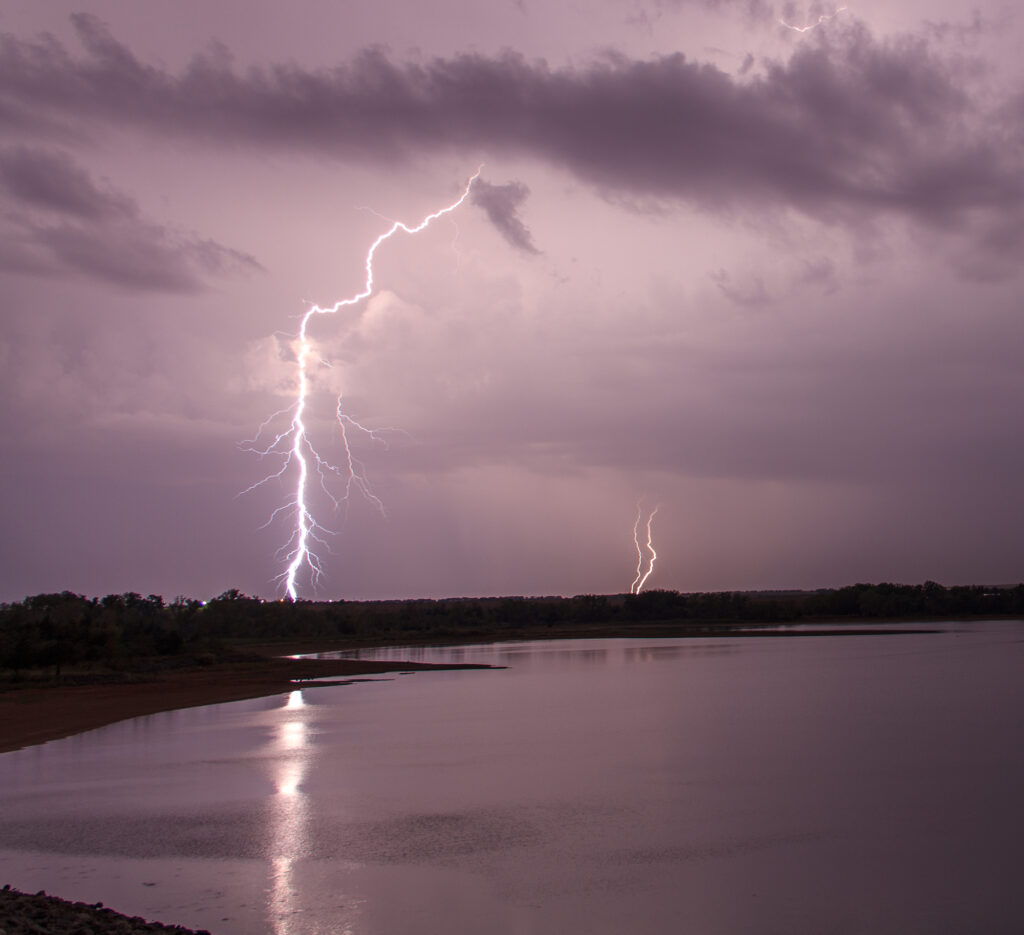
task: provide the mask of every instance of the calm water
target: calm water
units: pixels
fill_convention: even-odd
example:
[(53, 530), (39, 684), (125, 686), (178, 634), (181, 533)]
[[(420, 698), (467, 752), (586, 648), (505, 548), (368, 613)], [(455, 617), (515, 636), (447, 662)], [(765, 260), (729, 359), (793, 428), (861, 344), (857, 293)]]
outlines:
[(0, 882), (110, 905), (133, 914), (210, 929), (216, 935), (481, 935), (822, 933), (1019, 933), (1024, 931), (1024, 804), (1024, 623), (944, 624), (941, 634), (790, 639), (566, 641), (398, 652), (404, 658), (496, 662), (507, 670), (419, 673), (147, 717), (0, 757)]

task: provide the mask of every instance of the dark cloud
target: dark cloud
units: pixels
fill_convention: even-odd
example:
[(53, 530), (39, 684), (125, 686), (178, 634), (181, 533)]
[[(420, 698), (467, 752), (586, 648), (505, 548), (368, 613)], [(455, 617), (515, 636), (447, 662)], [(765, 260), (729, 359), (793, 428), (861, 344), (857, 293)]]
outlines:
[[(604, 465), (633, 471), (641, 467), (694, 476), (858, 484), (937, 483), (966, 489), (991, 483), (1001, 490), (1015, 490), (1024, 467), (1024, 450), (1015, 434), (1000, 429), (1024, 389), (1024, 374), (1017, 361), (1020, 328), (1011, 286), (997, 303), (936, 325), (946, 280), (934, 287), (928, 326), (911, 326), (904, 297), (891, 296), (869, 311), (870, 288), (843, 303), (850, 313), (827, 322), (832, 303), (803, 311), (797, 331), (780, 328), (780, 314), (744, 314), (748, 342), (695, 349), (656, 339), (632, 345), (627, 337), (600, 354), (592, 347), (586, 371), (573, 371), (576, 348), (554, 344), (545, 353), (495, 340), (503, 355), (520, 352), (521, 358), (499, 370), (485, 389), (459, 398), (457, 418), (437, 418), (419, 454), (450, 466), (475, 456), (505, 464), (525, 455), (550, 463)], [(806, 340), (806, 335), (831, 330), (829, 341)], [(963, 283), (957, 302), (974, 290)]]
[(105, 228), (102, 232), (78, 226), (64, 225), (39, 229), (34, 240), (51, 255), (57, 271), (82, 275), (129, 289), (171, 292), (194, 292), (205, 288), (201, 274), (229, 272), (233, 269), (260, 269), (259, 264), (251, 257), (209, 241), (198, 241), (193, 238), (176, 238), (161, 226), (139, 222)]
[(63, 152), (24, 146), (0, 150), (0, 185), (13, 200), (32, 207), (45, 209), (91, 220), (116, 217), (128, 217), (137, 214), (132, 200), (115, 192), (102, 191), (92, 181), (87, 173), (73, 162), (70, 156)]
[(472, 193), (473, 203), (482, 208), (491, 222), (511, 245), (526, 252), (534, 254), (539, 253), (533, 242), (531, 233), (518, 215), (518, 208), (529, 195), (529, 188), (522, 182), (514, 181), (501, 185), (493, 185), (480, 178), (474, 182)]
[(93, 16), (72, 18), (85, 53), (76, 57), (51, 37), (31, 42), (8, 35), (0, 43), (0, 108), (23, 107), (78, 128), (109, 123), (225, 141), (308, 149), (346, 159), (400, 162), (426, 150), (464, 150), (536, 157), (568, 170), (611, 195), (686, 200), (710, 209), (785, 205), (827, 220), (851, 220), (888, 212), (932, 228), (984, 237), (997, 228), (1009, 253), (1017, 249), (1021, 237), (1006, 238), (1024, 212), (1024, 193), (1019, 152), (1005, 146), (1010, 108), (991, 114), (963, 88), (963, 72), (917, 39), (878, 41), (856, 23), (806, 39), (786, 62), (767, 63), (761, 75), (738, 78), (677, 54), (640, 61), (610, 54), (586, 67), (553, 68), (511, 53), (495, 57), (470, 54), (418, 64), (398, 63), (374, 48), (333, 69), (309, 70), (291, 64), (238, 72), (222, 47), (197, 56), (178, 76), (140, 61)]
[(810, 211), (854, 203), (926, 214), (1021, 197), (1014, 166), (1003, 165), (999, 149), (981, 135), (962, 133), (971, 106), (952, 73), (919, 42), (876, 43), (863, 30), (849, 30), (842, 45), (805, 45), (784, 65), (772, 66), (764, 78), (740, 83), (716, 69), (675, 55), (643, 62), (611, 57), (586, 69), (553, 70), (511, 54), (496, 59), (467, 55), (422, 66), (394, 64), (379, 50), (367, 51), (349, 65), (315, 73), (287, 65), (237, 76), (223, 54), (200, 57), (178, 78), (141, 64), (91, 17), (74, 19), (89, 56), (77, 62), (53, 44), (35, 47), (33, 81), (24, 82), (25, 45), (8, 39), (0, 63), (0, 88), (16, 77), (19, 90), (62, 110), (75, 106), (107, 118), (141, 120), (195, 132), (305, 141), (345, 155), (405, 156), (408, 147), (465, 145), (526, 151), (558, 161), (604, 186), (705, 200), (727, 200), (754, 194), (796, 202)]
[(33, 275), (82, 276), (130, 289), (181, 292), (204, 289), (203, 276), (261, 268), (254, 258), (211, 241), (173, 232), (141, 217), (133, 200), (119, 192), (100, 188), (67, 152), (23, 145), (0, 150), (0, 203), (6, 223), (0, 227), (0, 268)]

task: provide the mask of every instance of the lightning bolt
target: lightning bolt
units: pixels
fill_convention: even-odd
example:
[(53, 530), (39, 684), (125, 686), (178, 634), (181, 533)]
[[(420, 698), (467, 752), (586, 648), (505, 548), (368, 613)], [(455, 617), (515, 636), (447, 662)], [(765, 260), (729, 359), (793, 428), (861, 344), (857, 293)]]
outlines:
[(837, 16), (842, 12), (847, 10), (847, 6), (840, 6), (831, 14), (821, 14), (816, 21), (804, 26), (795, 26), (780, 18), (778, 21), (781, 25), (787, 28), (800, 33), (805, 33), (815, 28), (825, 22)]
[(630, 587), (630, 594), (639, 594), (643, 586), (651, 574), (657, 558), (657, 554), (652, 543), (652, 526), (653, 520), (661, 505), (656, 505), (650, 513), (646, 521), (646, 549), (649, 554), (646, 571), (643, 570), (644, 564), (644, 556), (639, 533), (642, 517), (642, 506), (638, 503), (637, 514), (633, 529), (633, 538), (638, 557), (636, 572), (636, 577)]
[[(333, 533), (315, 519), (309, 505), (308, 488), (312, 471), (318, 475), (320, 485), (337, 508), (355, 489), (383, 513), (383, 504), (373, 492), (360, 463), (354, 456), (349, 439), (349, 431), (354, 430), (376, 440), (381, 436), (344, 413), (340, 395), (334, 412), (340, 431), (343, 457), (340, 467), (325, 459), (310, 440), (305, 420), (310, 386), (308, 367), (314, 347), (308, 336), (309, 325), (315, 316), (335, 314), (370, 297), (374, 291), (374, 259), (379, 248), (397, 233), (418, 234), (434, 221), (455, 211), (468, 199), (473, 184), (483, 170), (481, 165), (467, 181), (459, 198), (411, 226), (397, 220), (373, 241), (364, 257), (365, 278), (362, 290), (329, 306), (311, 305), (303, 316), (293, 346), (296, 355), (297, 389), (294, 404), (272, 415), (260, 425), (255, 437), (242, 443), (242, 448), (261, 456), (281, 457), (281, 467), (242, 492), (247, 493), (275, 479), (282, 479), (294, 467), (295, 479), (294, 494), (286, 503), (276, 509), (262, 528), (266, 528), (284, 513), (294, 519), (294, 530), (277, 554), (285, 562), (285, 569), (275, 580), (283, 582), (285, 594), (293, 601), (297, 599), (297, 578), (305, 568), (314, 587), (323, 571), (323, 565), (315, 546), (330, 548), (325, 536)], [(332, 475), (342, 480), (343, 496), (337, 497), (329, 490), (328, 481)], [(282, 431), (275, 431), (272, 426), (282, 417), (291, 416)]]

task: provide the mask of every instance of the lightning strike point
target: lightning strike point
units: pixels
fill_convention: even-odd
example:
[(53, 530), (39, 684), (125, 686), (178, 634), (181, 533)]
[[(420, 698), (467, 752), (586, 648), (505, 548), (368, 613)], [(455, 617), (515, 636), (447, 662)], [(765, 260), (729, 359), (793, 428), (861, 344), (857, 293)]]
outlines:
[(637, 515), (633, 529), (633, 539), (637, 554), (637, 560), (636, 577), (630, 587), (630, 594), (639, 594), (642, 588), (653, 571), (654, 565), (657, 558), (657, 554), (653, 546), (652, 531), (652, 525), (654, 517), (660, 509), (660, 505), (656, 505), (649, 514), (646, 521), (646, 541), (643, 546), (648, 552), (646, 570), (644, 572), (644, 553), (641, 544), (639, 531), (641, 526), (642, 514), (641, 504), (637, 503)]
[[(305, 419), (310, 385), (308, 365), (314, 347), (307, 334), (311, 320), (318, 315), (331, 315), (360, 303), (374, 293), (374, 260), (378, 249), (396, 233), (416, 234), (427, 228), (432, 222), (453, 212), (465, 202), (482, 170), (482, 164), (467, 181), (459, 198), (411, 226), (397, 220), (370, 245), (364, 260), (365, 278), (363, 288), (354, 295), (340, 300), (329, 306), (311, 305), (304, 314), (292, 344), (295, 354), (297, 373), (297, 389), (295, 401), (291, 406), (272, 415), (260, 425), (255, 438), (242, 443), (242, 448), (260, 456), (275, 455), (281, 459), (281, 467), (248, 488), (244, 494), (274, 479), (282, 479), (293, 467), (295, 475), (294, 495), (272, 513), (267, 525), (284, 512), (294, 517), (295, 529), (277, 554), (284, 556), (285, 568), (277, 577), (289, 599), (294, 601), (298, 598), (297, 580), (301, 572), (306, 571), (314, 588), (325, 569), (315, 545), (330, 549), (324, 536), (333, 533), (317, 521), (309, 505), (308, 490), (311, 468), (318, 474), (321, 487), (336, 506), (347, 502), (355, 489), (384, 515), (384, 505), (374, 493), (350, 445), (348, 430), (356, 430), (375, 440), (380, 436), (344, 413), (339, 395), (335, 413), (340, 429), (343, 457), (341, 467), (321, 456), (310, 439)], [(333, 496), (327, 484), (331, 475), (341, 479), (344, 491), (340, 497)], [(277, 418), (289, 414), (291, 420), (282, 431), (274, 431), (270, 426)]]

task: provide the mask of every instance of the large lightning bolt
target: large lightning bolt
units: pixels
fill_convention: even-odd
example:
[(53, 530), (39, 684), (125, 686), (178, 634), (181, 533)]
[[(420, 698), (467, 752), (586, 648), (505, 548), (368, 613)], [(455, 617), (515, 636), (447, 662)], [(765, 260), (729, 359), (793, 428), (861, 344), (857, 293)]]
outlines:
[(800, 33), (805, 33), (815, 28), (825, 22), (837, 16), (842, 12), (847, 10), (847, 6), (840, 6), (831, 14), (821, 14), (816, 21), (804, 26), (795, 26), (780, 18), (778, 21), (781, 25), (787, 28)]
[[(267, 526), (283, 513), (293, 516), (295, 525), (290, 537), (278, 552), (286, 564), (285, 570), (278, 576), (289, 599), (297, 599), (297, 576), (306, 568), (314, 587), (323, 571), (322, 563), (313, 543), (328, 548), (324, 535), (331, 532), (316, 520), (310, 508), (307, 492), (312, 469), (316, 472), (321, 486), (336, 506), (346, 501), (354, 488), (383, 512), (383, 505), (373, 492), (350, 446), (348, 431), (353, 429), (374, 438), (379, 436), (344, 413), (340, 395), (335, 413), (341, 432), (343, 463), (339, 466), (325, 459), (309, 439), (305, 418), (310, 385), (308, 366), (314, 348), (307, 331), (314, 316), (335, 314), (342, 309), (356, 305), (371, 296), (374, 290), (374, 260), (378, 249), (399, 231), (409, 234), (419, 233), (434, 221), (453, 212), (467, 200), (474, 181), (480, 176), (482, 165), (468, 180), (457, 200), (424, 218), (413, 227), (397, 220), (373, 241), (365, 257), (365, 280), (362, 290), (329, 306), (311, 305), (303, 316), (294, 343), (297, 371), (296, 401), (288, 408), (275, 413), (260, 425), (255, 438), (243, 443), (244, 448), (261, 456), (276, 455), (282, 458), (281, 468), (260, 480), (242, 493), (253, 490), (274, 479), (283, 478), (294, 466), (295, 477), (294, 496), (272, 513)], [(330, 475), (341, 478), (344, 492), (339, 498), (332, 494), (327, 483)], [(283, 431), (275, 432), (272, 426), (276, 419), (290, 414), (290, 419)]]
[(638, 558), (635, 578), (630, 588), (630, 594), (639, 594), (643, 586), (653, 571), (657, 555), (652, 543), (652, 521), (660, 508), (657, 504), (649, 514), (646, 523), (646, 540), (645, 547), (648, 553), (646, 571), (644, 571), (644, 556), (639, 533), (642, 517), (642, 506), (638, 503), (637, 514), (633, 529), (633, 538)]

